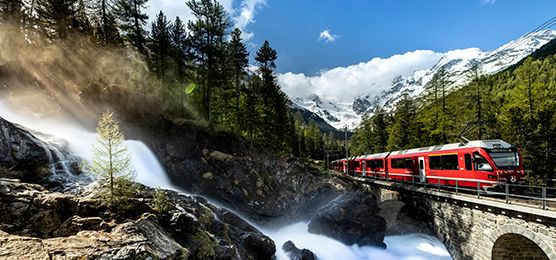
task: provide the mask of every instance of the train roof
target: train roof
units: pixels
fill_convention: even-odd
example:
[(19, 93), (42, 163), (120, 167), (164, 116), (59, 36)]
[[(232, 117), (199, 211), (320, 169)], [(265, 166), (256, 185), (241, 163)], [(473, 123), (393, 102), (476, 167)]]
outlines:
[(402, 155), (419, 153), (428, 152), (439, 151), (454, 150), (470, 148), (485, 148), (489, 149), (504, 148), (508, 148), (512, 147), (512, 145), (502, 140), (496, 139), (494, 140), (476, 140), (470, 141), (465, 144), (461, 143), (456, 143), (440, 145), (425, 147), (410, 149), (391, 152), (390, 156), (391, 155)]

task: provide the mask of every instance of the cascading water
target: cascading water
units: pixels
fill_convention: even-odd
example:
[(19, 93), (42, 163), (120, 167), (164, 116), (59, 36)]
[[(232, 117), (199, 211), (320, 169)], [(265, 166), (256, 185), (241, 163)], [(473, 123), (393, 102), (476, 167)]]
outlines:
[[(316, 254), (319, 259), (405, 259), (409, 260), (430, 259), (442, 260), (451, 259), (445, 247), (436, 239), (430, 236), (415, 234), (400, 236), (388, 236), (384, 239), (387, 246), (386, 250), (376, 248), (368, 246), (347, 246), (329, 237), (308, 233), (308, 223), (297, 223), (282, 227), (276, 230), (259, 229), (274, 240), (278, 249), (276, 255), (278, 259), (290, 259), (280, 247), (288, 240), (292, 240), (298, 248), (307, 248)], [(65, 185), (74, 188), (90, 183), (92, 179), (90, 175), (84, 174), (77, 176), (71, 173), (69, 167), (71, 160), (77, 156), (82, 159), (91, 162), (93, 158), (93, 146), (98, 138), (96, 134), (71, 122), (50, 121), (46, 119), (24, 117), (3, 106), (0, 99), (0, 117), (32, 130), (34, 135), (49, 145), (45, 149), (50, 152), (52, 160), (53, 176), (61, 181), (65, 181)], [(130, 152), (131, 160), (136, 172), (136, 181), (151, 187), (159, 187), (184, 193), (172, 185), (165, 171), (152, 151), (143, 143), (139, 141), (128, 140), (124, 142)], [(62, 148), (67, 148), (71, 154), (64, 152)]]
[[(90, 131), (69, 120), (62, 122), (36, 117), (30, 118), (19, 114), (8, 108), (0, 101), (0, 117), (17, 124), (30, 130), (31, 133), (42, 141), (37, 143), (44, 144), (44, 148), (50, 158), (51, 170), (52, 173), (51, 180), (64, 186), (60, 190), (68, 191), (68, 190), (81, 188), (92, 181), (93, 176), (88, 174), (74, 175), (70, 169), (70, 164), (75, 163), (79, 164), (78, 160), (82, 159), (88, 162), (92, 162), (94, 155), (94, 146), (97, 140), (97, 134)], [(139, 141), (127, 140), (124, 143), (130, 153), (131, 161), (136, 174), (136, 181), (150, 187), (154, 188), (159, 187), (168, 189), (177, 190), (171, 183), (165, 171), (152, 151), (143, 143)]]
[[(384, 238), (388, 248), (385, 250), (369, 246), (359, 246), (355, 245), (349, 246), (326, 236), (314, 234), (308, 232), (308, 223), (301, 222), (295, 224), (289, 225), (276, 230), (264, 230), (265, 234), (269, 235), (275, 242), (278, 247), (290, 240), (299, 248), (305, 248), (310, 250), (316, 254), (319, 259), (328, 260), (332, 260), (341, 259), (345, 260), (368, 259), (376, 259), (387, 260), (391, 259), (424, 260), (445, 260), (452, 259), (442, 243), (436, 239), (428, 235), (416, 234), (397, 236), (388, 236)], [(287, 255), (284, 251), (277, 247), (277, 253), (276, 255), (278, 259), (289, 259)]]

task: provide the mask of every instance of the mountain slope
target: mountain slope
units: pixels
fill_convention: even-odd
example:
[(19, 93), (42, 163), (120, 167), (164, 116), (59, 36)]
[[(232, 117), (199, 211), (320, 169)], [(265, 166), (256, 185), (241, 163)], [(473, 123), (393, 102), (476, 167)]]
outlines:
[[(363, 116), (367, 114), (376, 106), (381, 106), (391, 111), (403, 92), (408, 92), (412, 97), (417, 97), (423, 93), (424, 87), (442, 67), (446, 70), (451, 84), (448, 88), (456, 89), (466, 84), (469, 80), (466, 74), (473, 64), (477, 64), (482, 75), (490, 75), (506, 69), (522, 60), (556, 38), (556, 30), (546, 30), (525, 35), (518, 39), (510, 42), (492, 51), (484, 51), (477, 48), (472, 48), (449, 51), (443, 54), (439, 61), (429, 69), (415, 71), (412, 75), (395, 77), (385, 91), (375, 94), (370, 83), (368, 94), (364, 94), (346, 102), (340, 98), (334, 99), (329, 97), (325, 99), (314, 94), (306, 97), (296, 97), (292, 100), (297, 106), (302, 107), (318, 115), (329, 124), (338, 129), (346, 127), (353, 129), (359, 125)], [(338, 88), (345, 88), (345, 86), (334, 86)]]

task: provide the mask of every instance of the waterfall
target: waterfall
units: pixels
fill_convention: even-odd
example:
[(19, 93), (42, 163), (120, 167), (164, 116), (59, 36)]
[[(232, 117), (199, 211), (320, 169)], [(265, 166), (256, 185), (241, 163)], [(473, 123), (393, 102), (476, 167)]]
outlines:
[(347, 245), (326, 236), (314, 234), (308, 232), (308, 223), (304, 222), (300, 222), (282, 227), (276, 230), (263, 230), (265, 234), (269, 235), (275, 242), (277, 247), (277, 251), (276, 255), (278, 259), (289, 259), (281, 247), (286, 241), (291, 240), (300, 249), (305, 248), (310, 250), (316, 254), (319, 259), (326, 260), (333, 260), (340, 259), (344, 260), (375, 259), (387, 260), (394, 259), (421, 260), (447, 260), (452, 259), (443, 244), (437, 239), (427, 235), (419, 234), (415, 234), (396, 236), (386, 236), (384, 242), (388, 245), (386, 250), (369, 246)]
[[(257, 228), (270, 237), (276, 243), (277, 251), (276, 255), (278, 259), (289, 259), (281, 247), (287, 240), (292, 240), (299, 249), (307, 248), (316, 254), (319, 259), (341, 259), (345, 260), (358, 259), (398, 259), (417, 260), (424, 259), (446, 260), (451, 258), (442, 243), (435, 238), (427, 235), (415, 234), (403, 236), (388, 236), (384, 239), (387, 246), (386, 250), (367, 246), (347, 245), (326, 236), (308, 233), (308, 223), (301, 222), (287, 225), (275, 230), (269, 230), (259, 227)], [(44, 148), (50, 155), (53, 174), (53, 178), (64, 183), (64, 189), (77, 189), (92, 181), (91, 176), (87, 174), (75, 175), (71, 173), (70, 166), (76, 158), (91, 162), (93, 158), (93, 146), (96, 142), (97, 135), (73, 122), (67, 121), (52, 121), (41, 118), (29, 118), (15, 113), (4, 106), (0, 99), (0, 116), (9, 121), (23, 126), (31, 130), (33, 134), (47, 144)], [(136, 181), (153, 188), (158, 187), (174, 190), (189, 195), (172, 185), (167, 174), (154, 154), (143, 142), (131, 140), (126, 140), (124, 143), (129, 150), (132, 164), (136, 172)], [(218, 203), (209, 202), (221, 207)]]

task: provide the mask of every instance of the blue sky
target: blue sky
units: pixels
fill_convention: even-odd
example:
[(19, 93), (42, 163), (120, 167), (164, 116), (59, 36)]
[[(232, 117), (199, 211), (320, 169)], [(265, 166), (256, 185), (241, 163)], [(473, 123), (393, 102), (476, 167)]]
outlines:
[[(499, 0), (495, 1), (467, 0), (420, 1), (384, 0), (379, 1), (361, 0), (344, 1), (326, 0), (303, 1), (297, 0), (268, 0), (265, 5), (257, 12), (254, 23), (248, 27), (255, 33), (251, 40), (255, 45), (267, 39), (278, 52), (278, 68), (280, 72), (292, 72), (313, 75), (323, 70), (367, 61), (375, 57), (386, 57), (420, 49), (432, 50), (436, 52), (444, 52), (449, 50), (476, 47), (486, 50), (494, 49), (522, 35), (556, 15), (556, 2), (552, 0)], [(332, 42), (318, 39), (323, 30), (327, 30), (337, 38)]]
[[(377, 93), (389, 87), (392, 79), (399, 75), (407, 76), (416, 71), (428, 69), (441, 59), (444, 52), (457, 49), (478, 48), (487, 51), (495, 49), (534, 29), (556, 15), (556, 0), (343, 0), (217, 0), (224, 6), (235, 26), (244, 31), (244, 39), (250, 50), (252, 64), (257, 50), (266, 39), (277, 52), (278, 80), (283, 90), (291, 97), (304, 97), (315, 93), (346, 101), (352, 96), (372, 92)], [(194, 19), (185, 4), (186, 0), (150, 0), (148, 13), (152, 20), (160, 9), (173, 21), (177, 14), (184, 20)]]

